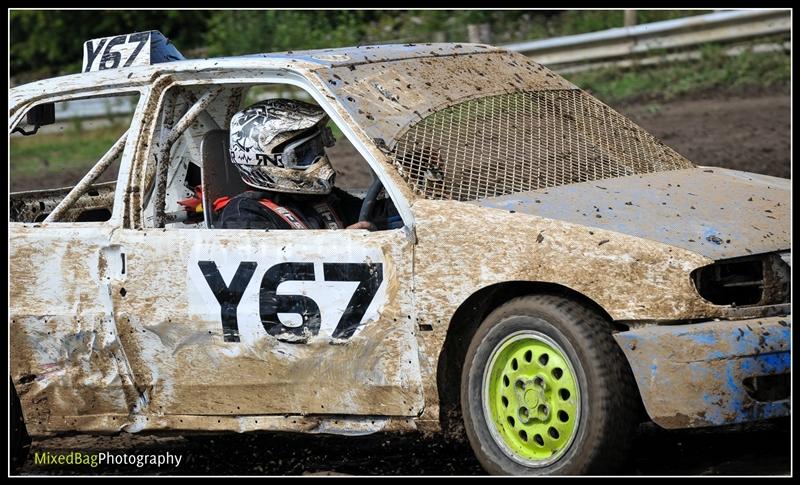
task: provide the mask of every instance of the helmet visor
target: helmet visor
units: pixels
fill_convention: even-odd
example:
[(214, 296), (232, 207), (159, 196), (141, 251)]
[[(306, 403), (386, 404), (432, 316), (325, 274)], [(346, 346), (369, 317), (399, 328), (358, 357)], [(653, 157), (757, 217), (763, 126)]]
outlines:
[(325, 155), (325, 146), (333, 146), (333, 137), (329, 127), (323, 127), (310, 135), (286, 145), (281, 157), (284, 168), (304, 169), (311, 165)]

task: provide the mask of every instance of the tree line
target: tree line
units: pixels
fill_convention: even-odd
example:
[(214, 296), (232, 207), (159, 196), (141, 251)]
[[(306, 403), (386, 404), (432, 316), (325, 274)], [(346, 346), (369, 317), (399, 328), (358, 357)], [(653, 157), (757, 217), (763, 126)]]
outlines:
[[(13, 82), (24, 82), (80, 71), (83, 42), (89, 39), (147, 30), (160, 30), (188, 57), (218, 56), (383, 43), (429, 42), (480, 42), (497, 44), (599, 30), (623, 26), (623, 10), (546, 11), (512, 10), (475, 11), (443, 10), (278, 10), (161, 10), (157, 11), (139, 10), (12, 10), (10, 14), (10, 69)], [(662, 11), (638, 11), (639, 21), (646, 22), (697, 14), (703, 11)]]

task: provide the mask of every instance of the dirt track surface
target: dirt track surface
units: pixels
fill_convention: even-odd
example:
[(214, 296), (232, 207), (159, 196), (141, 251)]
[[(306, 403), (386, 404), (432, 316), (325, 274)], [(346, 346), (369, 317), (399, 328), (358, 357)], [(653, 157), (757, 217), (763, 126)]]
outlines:
[[(381, 434), (358, 437), (280, 434), (252, 434), (184, 438), (125, 435), (110, 437), (74, 436), (34, 442), (31, 451), (50, 452), (90, 451), (145, 454), (168, 453), (182, 455), (181, 466), (146, 466), (139, 468), (133, 465), (86, 467), (61, 467), (34, 465), (31, 456), (22, 470), (22, 474), (128, 474), (199, 475), (203, 474), (268, 475), (485, 475), (467, 444), (446, 442), (439, 439), (426, 439), (414, 434), (401, 436)], [(634, 452), (627, 465), (619, 473), (625, 475), (788, 475), (790, 471), (790, 434), (788, 420), (721, 429), (666, 431), (651, 424), (642, 425), (633, 445)]]
[(719, 96), (710, 99), (704, 98), (686, 99), (670, 103), (645, 103), (616, 107), (621, 112), (696, 164), (722, 167), (765, 174), (785, 178), (790, 178), (790, 98), (787, 94), (774, 93), (752, 97), (734, 96)]

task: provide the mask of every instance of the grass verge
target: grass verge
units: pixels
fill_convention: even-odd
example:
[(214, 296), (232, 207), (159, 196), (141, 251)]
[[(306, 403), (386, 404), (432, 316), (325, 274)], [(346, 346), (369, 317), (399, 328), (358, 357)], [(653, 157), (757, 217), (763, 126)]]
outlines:
[(88, 169), (101, 158), (125, 130), (126, 126), (112, 125), (90, 130), (79, 130), (73, 127), (65, 127), (60, 131), (48, 133), (39, 133), (35, 135), (26, 137), (16, 136), (10, 137), (10, 167), (11, 177), (40, 177), (45, 178), (49, 175), (69, 170)]
[(786, 85), (790, 82), (791, 57), (789, 52), (755, 53), (748, 51), (736, 56), (726, 56), (722, 47), (711, 45), (701, 49), (702, 57), (697, 60), (653, 66), (639, 66), (626, 69), (614, 68), (607, 68), (565, 75), (570, 81), (606, 102), (615, 103), (636, 99), (669, 100), (678, 96), (696, 92), (716, 90), (731, 91), (752, 87), (765, 88)]

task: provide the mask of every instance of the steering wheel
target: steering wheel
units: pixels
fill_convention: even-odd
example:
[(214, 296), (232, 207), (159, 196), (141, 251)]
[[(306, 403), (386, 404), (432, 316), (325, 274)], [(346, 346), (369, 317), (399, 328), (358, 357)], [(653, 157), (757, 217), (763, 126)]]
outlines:
[(358, 220), (359, 222), (366, 221), (371, 221), (378, 195), (383, 187), (382, 183), (378, 177), (374, 175), (373, 181), (367, 192), (363, 201)]

